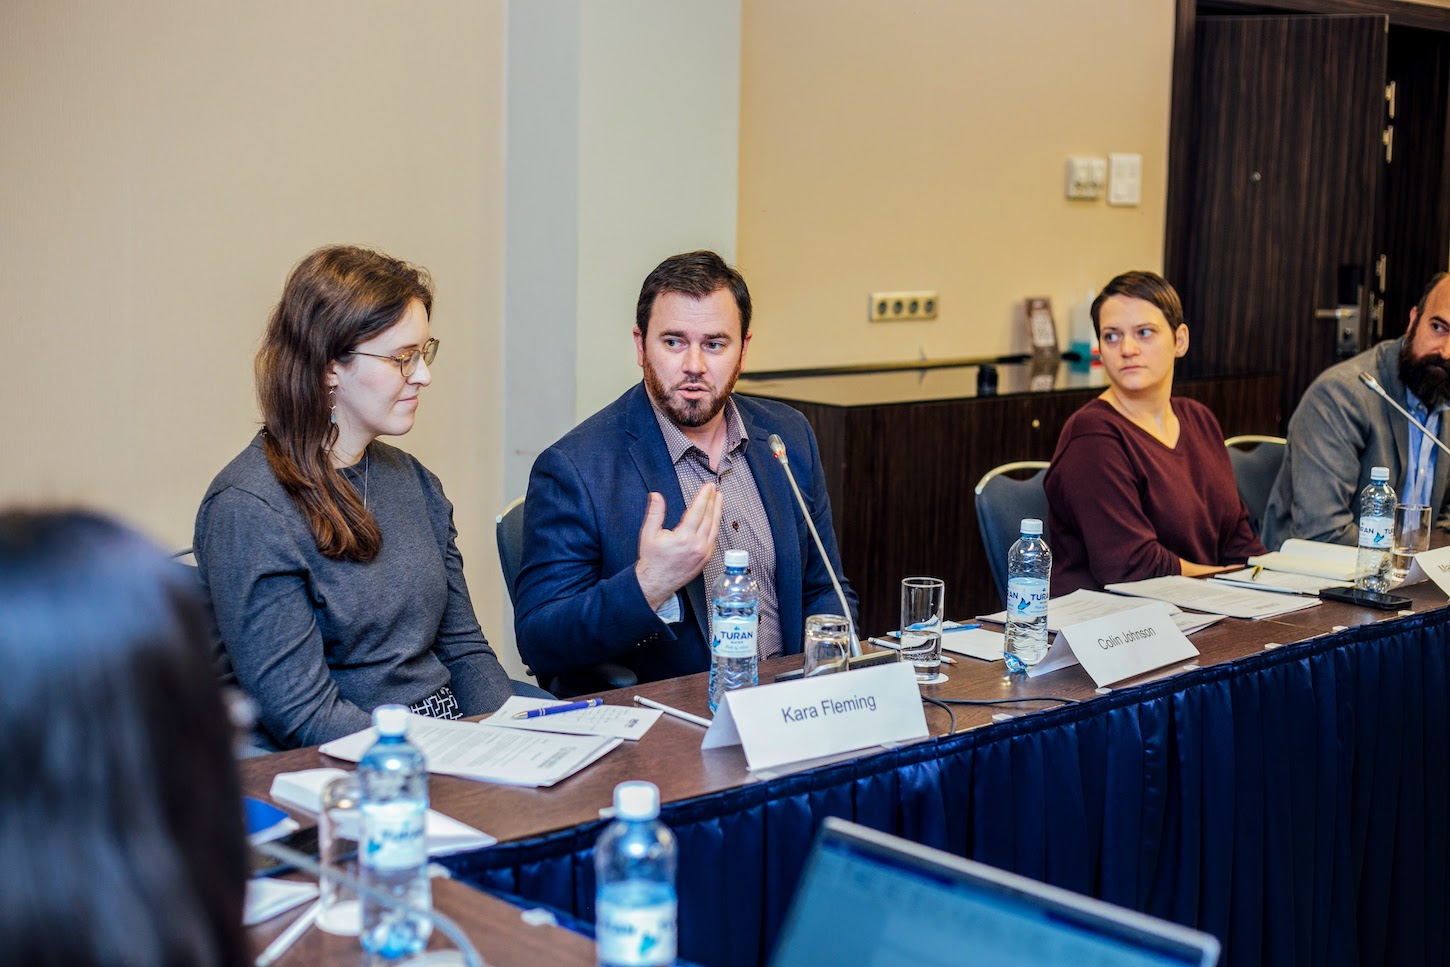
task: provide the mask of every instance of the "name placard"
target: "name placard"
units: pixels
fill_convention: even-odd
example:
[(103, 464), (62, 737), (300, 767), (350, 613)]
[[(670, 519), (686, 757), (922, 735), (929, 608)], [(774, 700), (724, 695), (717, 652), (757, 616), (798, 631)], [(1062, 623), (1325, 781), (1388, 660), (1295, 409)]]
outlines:
[(1110, 685), (1149, 671), (1198, 655), (1198, 651), (1176, 626), (1166, 604), (1157, 602), (1146, 606), (1062, 628), (1061, 635), (1071, 647), (1078, 660), (1099, 687)]
[(755, 770), (866, 748), (884, 743), (926, 737), (928, 730), (913, 667), (908, 663), (893, 663), (869, 668), (727, 692), (701, 744), (706, 749), (742, 744), (749, 768)]
[[(1450, 545), (1415, 554), (1414, 561), (1433, 582), (1446, 594), (1450, 596)], [(1404, 583), (1412, 583), (1408, 578)]]

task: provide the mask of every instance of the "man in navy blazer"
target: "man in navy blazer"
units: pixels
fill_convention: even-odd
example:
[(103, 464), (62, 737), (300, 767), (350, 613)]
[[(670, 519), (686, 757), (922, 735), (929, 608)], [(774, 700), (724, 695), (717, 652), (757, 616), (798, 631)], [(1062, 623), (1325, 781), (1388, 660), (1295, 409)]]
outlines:
[[(724, 549), (750, 549), (751, 571), (762, 590), (761, 655), (800, 652), (806, 616), (842, 610), (784, 473), (766, 443), (772, 433), (781, 437), (832, 565), (839, 575), (840, 563), (816, 440), (804, 416), (786, 404), (732, 395), (750, 339), (751, 299), (742, 277), (713, 252), (694, 252), (667, 258), (644, 282), (637, 307), (634, 337), (644, 379), (540, 455), (532, 469), (524, 509), (522, 562), (516, 583), (516, 635), (521, 654), (539, 679), (562, 694), (598, 686), (581, 672), (603, 661), (625, 665), (644, 682), (704, 671), (710, 667), (708, 578), (720, 574)], [(856, 595), (841, 581), (854, 616)]]

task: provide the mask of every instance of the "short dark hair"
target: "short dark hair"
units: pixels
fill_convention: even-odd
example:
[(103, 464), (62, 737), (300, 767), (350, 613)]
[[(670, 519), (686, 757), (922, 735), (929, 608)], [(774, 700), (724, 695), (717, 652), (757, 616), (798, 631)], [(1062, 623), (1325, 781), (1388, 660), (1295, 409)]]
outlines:
[(0, 931), (7, 961), (35, 964), (180, 964), (231, 967), (249, 963), (242, 913), (247, 867), (239, 781), (232, 754), (232, 731), (209, 656), (208, 631), (198, 584), (182, 567), (136, 533), (106, 518), (80, 511), (0, 511), (0, 665), (5, 675), (0, 721), (7, 748), (0, 760), (0, 852), (14, 886), (0, 894)]
[(752, 309), (750, 294), (742, 275), (713, 251), (700, 250), (671, 256), (660, 263), (646, 278), (641, 289), (636, 309), (636, 326), (642, 335), (646, 335), (654, 304), (659, 295), (668, 292), (683, 294), (695, 299), (702, 299), (723, 288), (729, 288), (739, 310), (742, 341), (749, 331)]
[(1095, 333), (1100, 336), (1099, 310), (1109, 298), (1119, 295), (1143, 300), (1151, 304), (1162, 312), (1173, 334), (1185, 323), (1181, 300), (1172, 285), (1159, 275), (1149, 271), (1135, 270), (1118, 275), (1106, 284), (1091, 305), (1091, 315)]
[(1443, 270), (1434, 274), (1425, 287), (1416, 308), (1415, 326), (1424, 314), (1428, 300), (1434, 289), (1450, 275)]

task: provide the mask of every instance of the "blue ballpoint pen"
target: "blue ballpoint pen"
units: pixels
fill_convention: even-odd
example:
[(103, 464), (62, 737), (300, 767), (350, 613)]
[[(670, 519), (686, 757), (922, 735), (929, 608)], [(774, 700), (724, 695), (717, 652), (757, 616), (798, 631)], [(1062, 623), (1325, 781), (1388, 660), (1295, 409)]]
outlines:
[(604, 701), (600, 698), (593, 698), (560, 705), (539, 708), (516, 713), (512, 717), (516, 719), (527, 719), (600, 706)]

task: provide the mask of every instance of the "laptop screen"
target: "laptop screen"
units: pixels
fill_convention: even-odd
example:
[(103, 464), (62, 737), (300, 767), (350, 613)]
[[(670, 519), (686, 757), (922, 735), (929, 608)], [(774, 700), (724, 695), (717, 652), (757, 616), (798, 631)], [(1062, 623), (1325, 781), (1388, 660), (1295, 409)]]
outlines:
[(835, 819), (828, 819), (809, 859), (771, 963), (775, 967), (802, 967), (821, 964), (890, 967), (932, 967), (936, 965), (989, 964), (998, 967), (1034, 967), (1059, 964), (1079, 967), (1209, 967), (1217, 962), (1218, 944), (1214, 937)]

